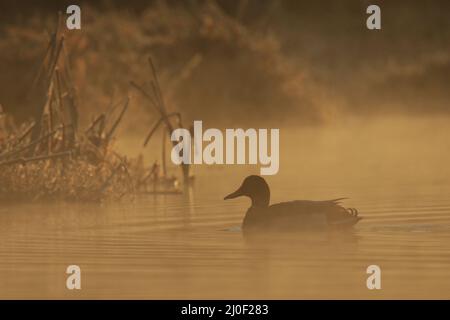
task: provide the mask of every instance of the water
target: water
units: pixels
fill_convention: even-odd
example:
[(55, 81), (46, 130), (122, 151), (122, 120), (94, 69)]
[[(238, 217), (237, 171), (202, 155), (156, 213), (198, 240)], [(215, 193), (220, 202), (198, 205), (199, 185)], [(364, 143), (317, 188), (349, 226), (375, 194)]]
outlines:
[[(249, 298), (289, 298), (450, 298), (450, 182), (443, 172), (444, 165), (436, 158), (425, 167), (435, 167), (437, 173), (420, 174), (421, 166), (417, 161), (414, 166), (415, 174), (411, 174), (410, 165), (396, 166), (398, 158), (385, 156), (374, 166), (373, 158), (361, 158), (346, 165), (348, 153), (344, 152), (331, 163), (329, 159), (314, 162), (312, 158), (318, 154), (303, 151), (304, 157), (297, 167), (295, 158), (282, 157), (280, 175), (267, 178), (272, 190), (272, 202), (300, 199), (326, 199), (349, 195), (344, 205), (358, 208), (364, 219), (348, 234), (303, 234), (287, 239), (280, 237), (250, 242), (243, 238), (239, 226), (249, 203), (248, 199), (222, 200), (224, 196), (237, 188), (245, 174), (257, 173), (257, 168), (219, 167), (198, 169), (195, 186), (183, 195), (139, 196), (135, 202), (103, 205), (54, 203), (9, 204), (0, 206), (0, 298), (128, 298), (141, 299), (188, 298), (228, 299)], [(80, 265), (82, 272), (82, 290), (66, 290), (66, 267), (72, 264)], [(371, 264), (380, 265), (382, 273), (381, 290), (368, 290), (366, 286), (366, 268)], [(404, 144), (401, 155), (409, 156)]]
[[(350, 235), (302, 235), (288, 241), (273, 239), (268, 243), (263, 241), (257, 243), (244, 241), (239, 229), (247, 201), (225, 202), (220, 199), (227, 184), (207, 189), (207, 183), (197, 182), (191, 195), (175, 196), (153, 196), (139, 197), (134, 204), (108, 205), (26, 204), (1, 207), (0, 215), (0, 298), (271, 298), (450, 298), (450, 202), (447, 197), (450, 187), (430, 186), (427, 193), (416, 194), (414, 188), (403, 186), (401, 196), (389, 197), (389, 190), (358, 190), (366, 195), (350, 203), (359, 208), (364, 218)], [(72, 263), (82, 268), (82, 291), (65, 290), (65, 268)], [(366, 267), (372, 264), (380, 265), (382, 272), (382, 290), (372, 292), (366, 288)], [(285, 198), (295, 198), (295, 190), (285, 186), (289, 193), (284, 193)], [(385, 195), (380, 203), (380, 192)]]

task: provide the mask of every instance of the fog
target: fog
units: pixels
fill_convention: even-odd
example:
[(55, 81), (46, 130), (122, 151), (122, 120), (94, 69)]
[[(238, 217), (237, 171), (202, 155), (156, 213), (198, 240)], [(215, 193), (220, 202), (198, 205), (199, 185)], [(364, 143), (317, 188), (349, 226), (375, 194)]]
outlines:
[[(153, 57), (160, 77), (166, 102), (171, 110), (180, 111), (188, 123), (197, 120), (213, 121), (215, 125), (256, 125), (260, 123), (285, 124), (316, 124), (339, 121), (352, 116), (428, 115), (448, 113), (450, 63), (448, 1), (434, 1), (427, 3), (417, 1), (380, 3), (382, 14), (382, 30), (368, 31), (365, 25), (367, 3), (363, 1), (340, 3), (325, 1), (309, 2), (285, 1), (202, 1), (187, 3), (172, 1), (135, 1), (124, 6), (107, 0), (101, 5), (83, 5), (83, 31), (66, 32), (66, 41), (72, 63), (85, 123), (98, 111), (106, 108), (111, 100), (137, 93), (128, 85), (131, 80), (144, 84), (149, 81), (148, 55)], [(32, 106), (22, 100), (44, 51), (49, 31), (54, 27), (57, 18), (56, 11), (65, 9), (64, 2), (56, 5), (33, 2), (26, 6), (3, 3), (0, 46), (1, 50), (0, 102), (5, 110), (13, 112), (20, 121), (27, 118), (27, 112)], [(135, 114), (139, 114), (139, 122), (133, 121), (128, 131), (147, 127), (156, 115), (148, 113), (147, 102), (137, 95), (132, 102)]]

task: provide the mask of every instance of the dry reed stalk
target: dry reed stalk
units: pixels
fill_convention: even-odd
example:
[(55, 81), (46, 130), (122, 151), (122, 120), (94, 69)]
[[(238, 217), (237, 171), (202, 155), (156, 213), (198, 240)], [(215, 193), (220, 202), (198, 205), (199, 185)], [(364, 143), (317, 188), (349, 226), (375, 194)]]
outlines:
[[(148, 60), (150, 66), (152, 79), (151, 80), (151, 85), (153, 96), (150, 94), (143, 88), (134, 82), (132, 81), (130, 82), (131, 86), (138, 90), (141, 94), (149, 100), (151, 104), (156, 110), (159, 114), (160, 118), (156, 124), (150, 131), (145, 140), (144, 146), (146, 146), (151, 137), (161, 124), (164, 123), (166, 128), (169, 135), (173, 132), (175, 127), (171, 122), (170, 119), (173, 115), (177, 115), (178, 121), (177, 128), (182, 128), (181, 120), (181, 116), (177, 113), (168, 113), (164, 100), (156, 70), (156, 69), (150, 56)], [(189, 164), (181, 164), (182, 174), (183, 172), (183, 179), (186, 186), (190, 183), (190, 178), (189, 171), (190, 167)], [(177, 142), (172, 141), (173, 146), (175, 146)]]

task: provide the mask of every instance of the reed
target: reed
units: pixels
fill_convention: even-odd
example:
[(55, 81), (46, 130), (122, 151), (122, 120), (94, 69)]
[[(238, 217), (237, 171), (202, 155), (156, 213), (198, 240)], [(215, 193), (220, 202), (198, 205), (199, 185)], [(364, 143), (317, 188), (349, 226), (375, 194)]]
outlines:
[[(146, 90), (144, 87), (139, 85), (135, 82), (131, 80), (130, 85), (142, 94), (150, 103), (154, 110), (156, 110), (159, 115), (159, 120), (152, 127), (144, 142), (144, 147), (146, 146), (151, 138), (160, 126), (164, 124), (163, 133), (164, 136), (166, 131), (170, 138), (172, 132), (178, 128), (183, 128), (181, 117), (181, 114), (177, 112), (169, 113), (165, 104), (155, 66), (150, 56), (148, 60), (151, 71), (151, 91)], [(182, 171), (183, 181), (185, 186), (188, 186), (193, 179), (190, 173), (190, 164), (181, 164), (180, 167)], [(166, 176), (165, 149), (165, 138), (163, 138), (162, 150), (163, 168), (163, 178), (171, 182), (174, 178)], [(172, 120), (174, 118), (177, 120), (174, 124)], [(176, 143), (172, 142), (175, 147)]]
[(107, 199), (122, 199), (126, 194), (134, 195), (136, 183), (132, 179), (126, 159), (113, 150), (111, 142), (128, 108), (129, 98), (125, 98), (118, 116), (108, 115), (108, 124), (104, 113), (99, 115), (83, 133), (78, 130), (78, 108), (75, 88), (68, 62), (68, 58), (64, 43), (64, 35), (59, 29), (61, 20), (50, 38), (46, 52), (38, 68), (27, 94), (29, 100), (34, 102), (33, 121), (24, 124), (18, 128), (7, 126), (3, 120), (9, 116), (1, 113), (0, 130), (0, 201), (11, 200), (46, 200), (101, 201)]

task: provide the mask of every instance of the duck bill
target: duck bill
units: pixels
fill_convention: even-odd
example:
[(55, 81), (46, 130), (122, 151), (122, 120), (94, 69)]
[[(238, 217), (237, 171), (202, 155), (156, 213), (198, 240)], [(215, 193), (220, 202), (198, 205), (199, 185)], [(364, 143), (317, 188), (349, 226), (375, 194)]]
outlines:
[(240, 196), (243, 196), (244, 194), (241, 189), (238, 189), (238, 190), (228, 195), (223, 199), (225, 200), (232, 199), (236, 198)]

